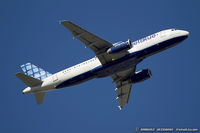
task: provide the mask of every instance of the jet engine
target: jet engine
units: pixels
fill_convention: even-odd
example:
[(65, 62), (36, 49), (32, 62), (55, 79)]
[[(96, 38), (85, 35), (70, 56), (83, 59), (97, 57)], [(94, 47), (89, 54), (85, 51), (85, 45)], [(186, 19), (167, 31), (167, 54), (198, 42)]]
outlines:
[(130, 49), (131, 47), (132, 49), (132, 45), (130, 40), (128, 39), (129, 40), (125, 42), (121, 42), (114, 44), (111, 48), (110, 47), (107, 51), (108, 54), (112, 54), (120, 52), (123, 52)]
[(149, 69), (143, 69), (143, 70), (136, 72), (131, 78), (131, 82), (134, 83), (138, 83), (148, 79), (152, 76), (151, 70)]

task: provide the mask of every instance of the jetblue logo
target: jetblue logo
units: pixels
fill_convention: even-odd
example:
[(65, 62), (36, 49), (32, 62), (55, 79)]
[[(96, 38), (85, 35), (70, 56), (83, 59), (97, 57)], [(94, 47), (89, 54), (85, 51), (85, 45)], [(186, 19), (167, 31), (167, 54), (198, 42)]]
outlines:
[(152, 34), (152, 35), (145, 37), (139, 40), (133, 42), (132, 45), (136, 45), (145, 41), (149, 40), (153, 38), (155, 38), (156, 34)]

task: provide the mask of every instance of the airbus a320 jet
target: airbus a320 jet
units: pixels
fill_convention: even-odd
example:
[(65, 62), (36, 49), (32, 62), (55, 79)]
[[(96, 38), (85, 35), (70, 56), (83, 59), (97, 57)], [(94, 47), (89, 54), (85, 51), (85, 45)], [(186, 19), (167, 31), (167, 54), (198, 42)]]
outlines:
[(132, 42), (128, 39), (128, 41), (112, 43), (101, 38), (71, 22), (66, 20), (60, 22), (61, 24), (69, 30), (73, 35), (75, 39), (79, 39), (83, 43), (84, 43), (86, 48), (90, 48), (94, 52), (96, 56), (95, 57), (76, 65), (56, 73), (52, 74), (30, 63), (27, 63), (20, 66), (25, 74), (21, 73), (17, 73), (16, 76), (24, 82), (28, 87), (23, 90), (23, 94), (27, 94), (30, 93), (34, 94), (37, 102), (37, 104), (42, 104), (47, 91), (68, 87), (82, 83), (95, 78), (101, 78), (109, 76), (112, 78), (116, 85), (117, 98), (115, 98), (119, 100), (119, 110), (128, 103), (131, 91), (132, 85), (143, 81), (149, 79), (152, 75), (151, 70), (147, 69), (144, 69), (136, 72), (136, 65), (146, 58), (152, 55), (172, 47), (176, 45), (184, 40), (188, 37), (189, 33), (188, 31), (175, 29), (169, 29), (158, 32), (148, 36), (136, 41)]

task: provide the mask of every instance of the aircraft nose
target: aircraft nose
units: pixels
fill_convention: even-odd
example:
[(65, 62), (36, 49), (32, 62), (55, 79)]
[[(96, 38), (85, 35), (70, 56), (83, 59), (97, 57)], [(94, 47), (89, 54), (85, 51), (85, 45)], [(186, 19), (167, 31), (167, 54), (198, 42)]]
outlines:
[(182, 31), (185, 36), (189, 36), (189, 32), (187, 31)]

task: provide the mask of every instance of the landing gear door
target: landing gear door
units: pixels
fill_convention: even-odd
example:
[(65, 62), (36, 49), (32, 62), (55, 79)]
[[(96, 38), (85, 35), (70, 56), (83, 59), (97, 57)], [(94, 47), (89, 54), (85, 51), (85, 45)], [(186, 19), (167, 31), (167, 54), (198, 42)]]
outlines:
[(55, 75), (52, 75), (52, 79), (54, 83), (55, 82), (58, 80), (57, 74), (53, 74)]

